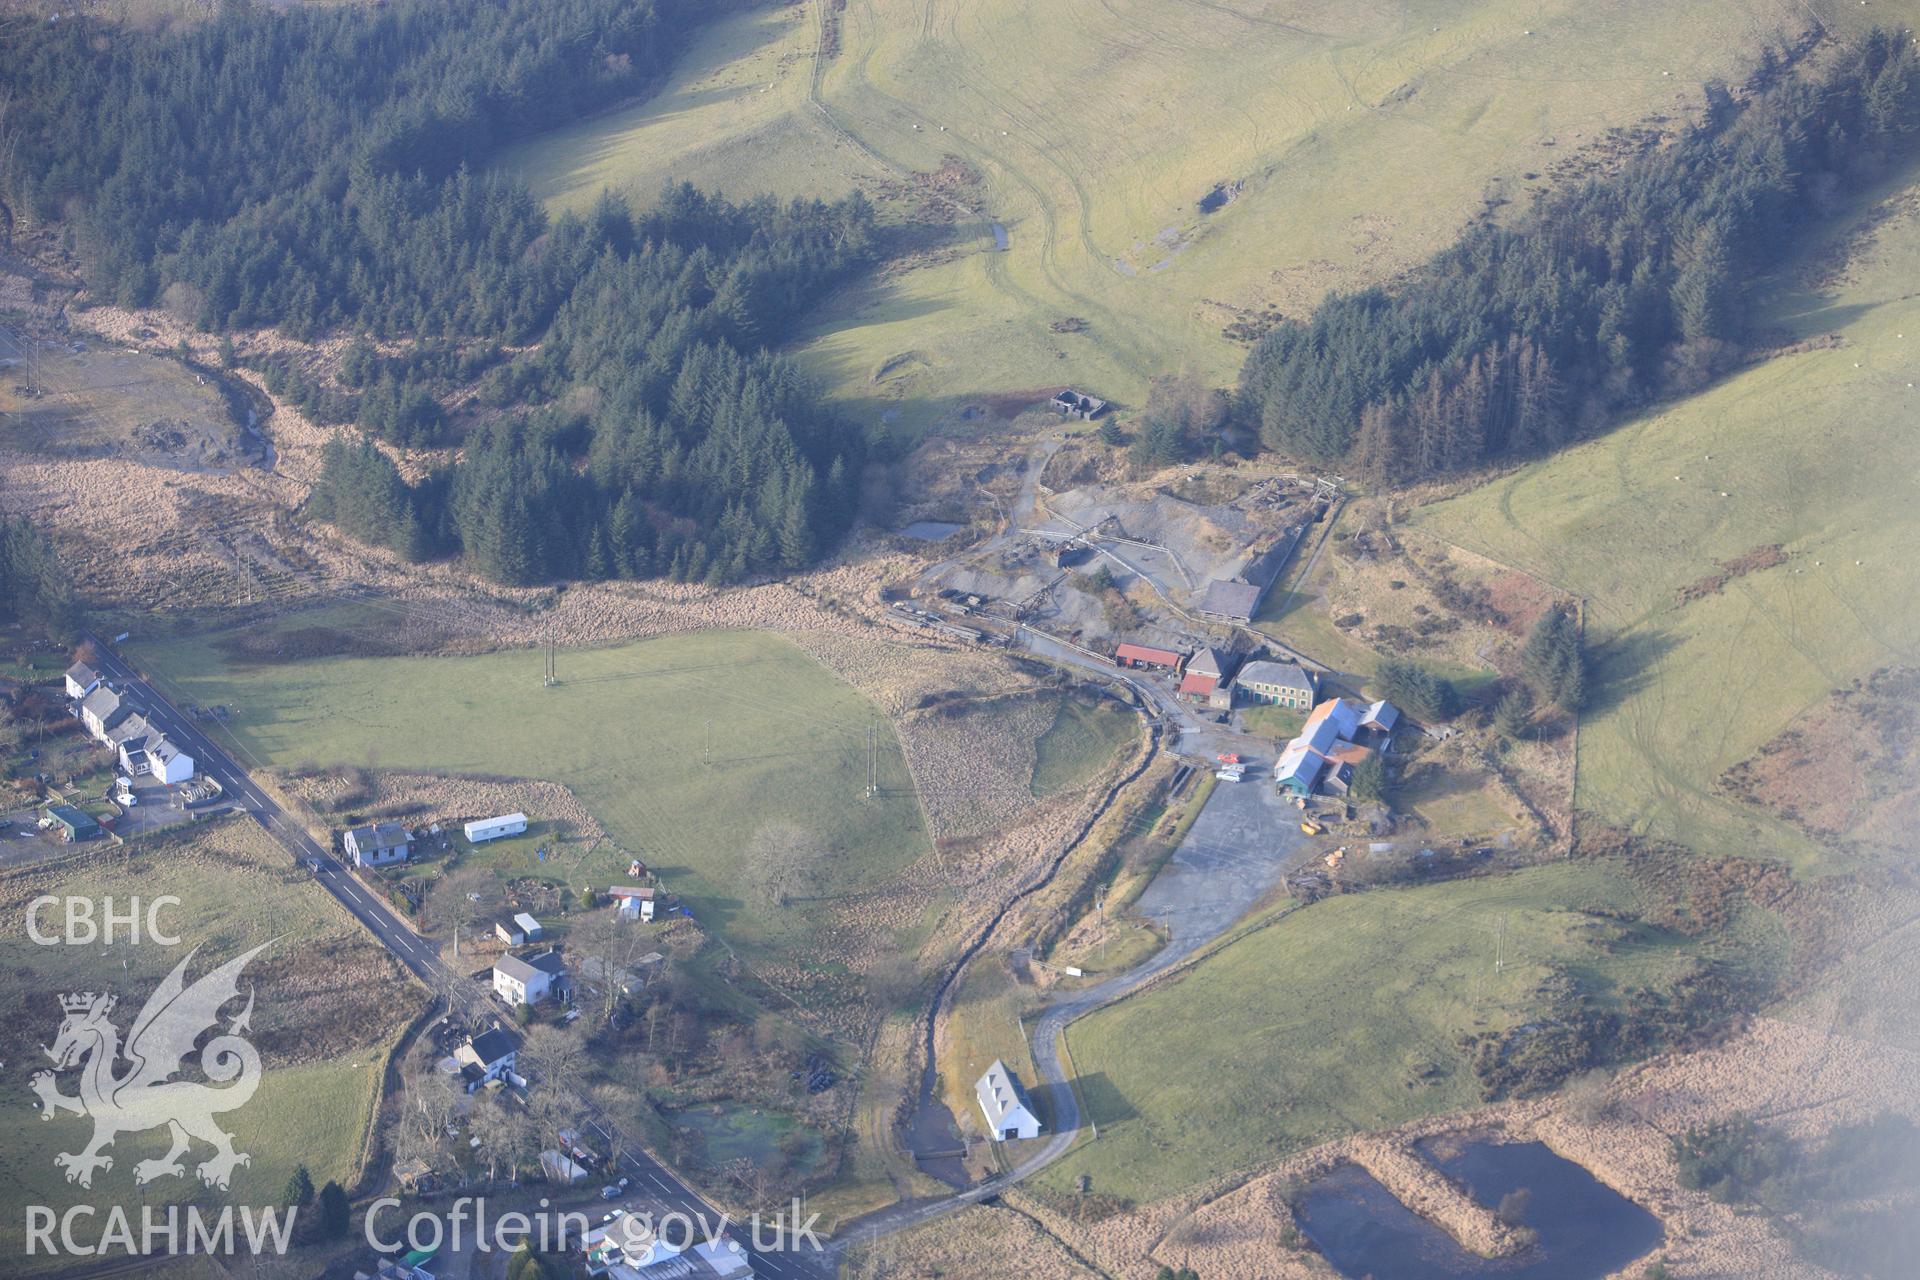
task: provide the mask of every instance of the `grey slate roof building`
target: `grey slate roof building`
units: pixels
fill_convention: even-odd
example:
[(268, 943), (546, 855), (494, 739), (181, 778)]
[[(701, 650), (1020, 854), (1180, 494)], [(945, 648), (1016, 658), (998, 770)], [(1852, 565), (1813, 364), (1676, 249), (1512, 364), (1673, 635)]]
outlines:
[(1211, 647), (1203, 647), (1187, 662), (1186, 673), (1209, 677), (1216, 681), (1223, 679), (1231, 665), (1231, 659), (1223, 655), (1218, 649)]
[(108, 732), (137, 709), (122, 692), (109, 685), (100, 684), (80, 702), (80, 716), (91, 734), (104, 741)]
[(492, 984), (496, 995), (510, 1004), (538, 1004), (555, 991), (564, 993), (569, 985), (566, 967), (558, 953), (549, 951), (537, 956), (524, 958), (504, 954), (492, 967)]
[(398, 823), (379, 823), (349, 829), (343, 839), (344, 850), (357, 866), (379, 866), (405, 860), (409, 856), (412, 838), (406, 827)]
[(1305, 709), (1311, 706), (1316, 692), (1313, 675), (1299, 664), (1262, 660), (1248, 663), (1241, 669), (1235, 680), (1235, 687), (1250, 701), (1271, 703)]
[(498, 972), (523, 983), (530, 979), (537, 978), (540, 972), (525, 959), (510, 954), (501, 956), (494, 964), (494, 969)]
[(1042, 1129), (1039, 1120), (1025, 1091), (1003, 1062), (997, 1058), (976, 1084), (976, 1097), (987, 1123), (989, 1134), (994, 1141), (1037, 1137)]
[(117, 718), (104, 733), (105, 742), (112, 747), (134, 753), (144, 750), (150, 739), (160, 738), (158, 730), (139, 712), (131, 711)]
[(490, 1067), (506, 1059), (517, 1052), (518, 1044), (511, 1034), (501, 1028), (494, 1028), (474, 1037), (471, 1042), (471, 1049), (480, 1062)]
[(1243, 623), (1250, 622), (1264, 594), (1263, 588), (1235, 579), (1213, 579), (1208, 585), (1198, 610), (1202, 615)]
[(70, 699), (78, 700), (85, 697), (100, 681), (99, 675), (90, 665), (83, 661), (76, 661), (65, 673), (66, 690)]

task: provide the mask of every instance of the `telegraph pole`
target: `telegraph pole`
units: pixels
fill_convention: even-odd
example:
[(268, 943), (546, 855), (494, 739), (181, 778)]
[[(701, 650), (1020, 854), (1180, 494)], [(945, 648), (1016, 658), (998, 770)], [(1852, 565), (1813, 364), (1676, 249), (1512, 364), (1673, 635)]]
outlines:
[(712, 720), (709, 716), (705, 721), (705, 742), (702, 759), (703, 765), (711, 766), (712, 728)]
[(878, 792), (877, 739), (875, 728), (870, 724), (868, 728), (868, 747), (866, 763), (867, 771), (865, 794), (866, 798), (873, 798)]

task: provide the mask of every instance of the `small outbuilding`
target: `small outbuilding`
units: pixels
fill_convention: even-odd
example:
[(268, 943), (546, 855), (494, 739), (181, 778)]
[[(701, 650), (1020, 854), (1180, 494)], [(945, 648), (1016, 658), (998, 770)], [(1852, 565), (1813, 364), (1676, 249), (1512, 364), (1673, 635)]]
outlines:
[(652, 922), (655, 912), (655, 890), (649, 886), (612, 886), (607, 895), (612, 900), (620, 919)]
[(585, 1181), (590, 1171), (570, 1157), (555, 1150), (542, 1151), (539, 1158), (542, 1172), (550, 1182), (569, 1185)]
[(47, 814), (66, 842), (78, 842), (97, 838), (103, 833), (99, 823), (90, 815), (70, 805), (58, 804), (47, 808)]
[(1024, 1089), (1001, 1060), (996, 1060), (976, 1084), (976, 1096), (992, 1140), (999, 1141), (1034, 1138), (1040, 1134), (1042, 1126)]
[(1397, 707), (1383, 700), (1372, 703), (1361, 713), (1358, 727), (1360, 738), (1383, 751), (1387, 749), (1398, 726), (1400, 713)]
[(408, 1193), (418, 1193), (432, 1189), (434, 1178), (432, 1167), (424, 1160), (417, 1157), (409, 1160), (397, 1162), (393, 1168), (393, 1174), (402, 1191)]

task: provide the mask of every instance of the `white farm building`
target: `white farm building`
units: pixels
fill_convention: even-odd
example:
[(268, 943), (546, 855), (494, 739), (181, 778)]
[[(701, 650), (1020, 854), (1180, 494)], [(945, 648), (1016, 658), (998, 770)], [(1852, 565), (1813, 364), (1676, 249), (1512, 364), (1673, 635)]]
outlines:
[(976, 1084), (977, 1099), (986, 1121), (989, 1136), (995, 1141), (1035, 1138), (1041, 1133), (1041, 1124), (1024, 1090), (1002, 1061), (996, 1060)]
[(465, 837), (472, 844), (524, 833), (528, 827), (528, 819), (524, 813), (515, 813), (498, 817), (467, 822), (464, 826)]

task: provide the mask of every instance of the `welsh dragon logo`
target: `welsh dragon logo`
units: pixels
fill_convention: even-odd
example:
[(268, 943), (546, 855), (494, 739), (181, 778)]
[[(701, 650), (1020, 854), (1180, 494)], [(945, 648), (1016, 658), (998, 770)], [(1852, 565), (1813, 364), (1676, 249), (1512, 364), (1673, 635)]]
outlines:
[[(178, 964), (152, 994), (136, 1018), (122, 1050), (119, 1031), (110, 1018), (117, 999), (109, 993), (88, 992), (61, 997), (64, 1018), (54, 1045), (44, 1050), (56, 1065), (33, 1075), (31, 1087), (41, 1100), (43, 1121), (65, 1111), (91, 1117), (95, 1125), (91, 1141), (80, 1152), (56, 1154), (54, 1163), (65, 1170), (67, 1180), (90, 1188), (95, 1170), (111, 1170), (113, 1159), (102, 1152), (121, 1133), (168, 1127), (172, 1146), (163, 1158), (140, 1160), (134, 1168), (137, 1184), (186, 1173), (182, 1160), (196, 1139), (213, 1147), (215, 1153), (196, 1168), (199, 1177), (207, 1186), (225, 1190), (236, 1167), (250, 1163), (250, 1156), (234, 1150), (232, 1137), (214, 1122), (214, 1115), (241, 1107), (256, 1093), (262, 1069), (257, 1051), (240, 1033), (249, 1027), (254, 995), (223, 1032), (199, 1049), (199, 1067), (212, 1084), (176, 1079), (203, 1033), (217, 1026), (221, 1008), (239, 995), (237, 979), (249, 961), (272, 943), (266, 942), (186, 985), (183, 975), (197, 948)], [(57, 1074), (80, 1067), (78, 1098), (58, 1092)]]

